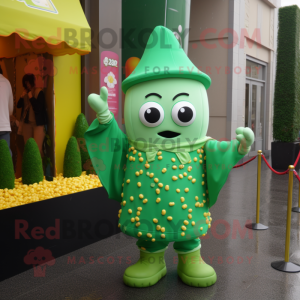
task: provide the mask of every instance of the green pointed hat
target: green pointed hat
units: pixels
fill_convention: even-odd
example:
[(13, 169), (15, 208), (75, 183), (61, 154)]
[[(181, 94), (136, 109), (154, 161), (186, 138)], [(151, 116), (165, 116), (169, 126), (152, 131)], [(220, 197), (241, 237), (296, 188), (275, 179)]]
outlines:
[(143, 55), (139, 63), (134, 70), (122, 83), (122, 89), (125, 94), (129, 88), (136, 84), (151, 80), (167, 78), (183, 78), (192, 79), (201, 82), (207, 90), (211, 84), (211, 80), (209, 76), (201, 71), (193, 64), (185, 53), (172, 31), (162, 26), (156, 26), (154, 29), (149, 38)]

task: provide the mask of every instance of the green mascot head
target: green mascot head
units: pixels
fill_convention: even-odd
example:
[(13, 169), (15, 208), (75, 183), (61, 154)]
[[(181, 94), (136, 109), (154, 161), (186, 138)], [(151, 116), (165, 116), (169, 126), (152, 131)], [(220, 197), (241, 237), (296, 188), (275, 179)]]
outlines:
[(207, 132), (209, 121), (209, 109), (206, 88), (207, 90), (212, 82), (209, 76), (197, 69), (187, 56), (174, 35), (170, 30), (162, 26), (157, 26), (150, 35), (147, 45), (141, 60), (131, 75), (122, 82), (122, 89), (125, 94), (125, 125), (128, 138), (133, 141), (144, 141), (151, 144), (162, 144), (166, 142), (183, 144), (204, 138)]

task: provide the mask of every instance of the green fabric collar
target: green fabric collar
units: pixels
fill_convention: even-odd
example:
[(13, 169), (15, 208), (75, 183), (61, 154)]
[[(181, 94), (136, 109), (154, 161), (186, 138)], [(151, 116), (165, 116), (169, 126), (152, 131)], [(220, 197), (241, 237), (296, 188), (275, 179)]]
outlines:
[(191, 159), (190, 155), (189, 153), (200, 148), (205, 145), (206, 142), (213, 138), (205, 136), (206, 137), (193, 141), (185, 142), (176, 144), (155, 144), (147, 143), (144, 141), (134, 141), (128, 138), (129, 144), (139, 151), (146, 153), (147, 161), (149, 162), (154, 161), (158, 151), (164, 151), (171, 152), (175, 153), (180, 162), (184, 164), (188, 163)]

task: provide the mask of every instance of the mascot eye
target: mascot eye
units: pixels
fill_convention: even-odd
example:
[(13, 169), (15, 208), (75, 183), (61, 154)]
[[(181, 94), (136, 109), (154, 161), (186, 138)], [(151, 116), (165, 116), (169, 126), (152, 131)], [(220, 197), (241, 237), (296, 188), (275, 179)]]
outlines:
[(182, 101), (177, 103), (173, 106), (172, 113), (172, 118), (175, 123), (180, 126), (187, 126), (193, 123), (195, 119), (196, 115), (196, 111), (193, 105), (189, 102), (185, 101)]
[(164, 118), (164, 111), (163, 109), (158, 103), (154, 102), (146, 102), (140, 109), (139, 113), (139, 117), (141, 121), (145, 126), (150, 127), (155, 127), (161, 124)]

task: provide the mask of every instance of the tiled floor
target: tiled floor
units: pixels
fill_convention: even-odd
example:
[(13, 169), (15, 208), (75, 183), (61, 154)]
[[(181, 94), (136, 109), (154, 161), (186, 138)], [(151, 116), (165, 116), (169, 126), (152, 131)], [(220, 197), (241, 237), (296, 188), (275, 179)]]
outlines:
[[(220, 223), (215, 229), (214, 225), (209, 232), (209, 237), (202, 241), (201, 253), (205, 261), (215, 268), (218, 278), (216, 284), (208, 288), (194, 288), (187, 286), (181, 282), (176, 273), (176, 255), (171, 244), (166, 252), (167, 274), (159, 283), (152, 287), (140, 289), (124, 286), (122, 279), (123, 273), (130, 262), (136, 262), (139, 253), (135, 245), (135, 239), (120, 234), (99, 242), (57, 259), (55, 265), (46, 268), (46, 277), (34, 277), (33, 269), (0, 283), (0, 300), (7, 300), (17, 299), (24, 300), (59, 300), (134, 299), (153, 299), (157, 300), (167, 298), (173, 299), (252, 299), (300, 299), (300, 273), (290, 274), (279, 272), (271, 268), (270, 263), (284, 258), (288, 176), (279, 176), (271, 173), (263, 162), (261, 186), (261, 223), (269, 226), (268, 231), (248, 231), (242, 238), (238, 229), (240, 225), (241, 231), (248, 220), (255, 221), (256, 185), (256, 160), (243, 168), (233, 170), (220, 194), (218, 201), (211, 210), (213, 223)], [(292, 213), (290, 260), (300, 264), (300, 214)], [(293, 205), (297, 205), (298, 193), (298, 182), (294, 181)], [(91, 264), (89, 259), (92, 255), (95, 259), (101, 256), (100, 263), (96, 261)], [(74, 255), (76, 263), (70, 262)], [(225, 230), (225, 223), (229, 231)]]

